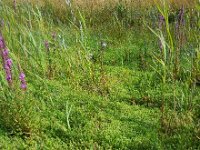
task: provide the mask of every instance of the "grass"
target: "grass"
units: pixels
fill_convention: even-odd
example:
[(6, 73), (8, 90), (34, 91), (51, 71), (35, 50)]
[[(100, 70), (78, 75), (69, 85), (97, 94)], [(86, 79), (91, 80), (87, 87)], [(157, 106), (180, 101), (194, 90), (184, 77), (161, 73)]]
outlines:
[[(147, 12), (144, 7), (132, 9), (121, 3), (113, 8), (106, 7), (86, 11), (84, 7), (74, 8), (75, 4), (70, 9), (64, 5), (59, 9), (46, 0), (44, 5), (34, 4), (24, 2), (13, 5), (14, 3), (0, 2), (1, 33), (9, 50), (9, 57), (14, 62), (11, 69), (12, 77), (12, 85), (8, 84), (5, 77), (7, 73), (4, 66), (0, 66), (0, 149), (181, 149), (200, 149), (199, 135), (199, 55), (199, 18), (195, 15), (199, 9), (199, 4), (184, 8), (188, 11), (184, 14), (185, 21), (184, 25), (179, 24), (180, 31), (175, 28), (178, 21), (173, 8), (163, 8), (159, 5), (151, 6)], [(26, 76), (27, 89), (20, 89), (19, 72), (24, 72)], [(162, 28), (158, 29), (158, 14), (163, 14), (164, 18), (172, 18), (172, 22), (165, 19)], [(1, 64), (6, 63), (5, 58), (1, 60)], [(92, 5), (102, 5), (93, 1)], [(158, 46), (160, 41), (163, 47)], [(83, 6), (86, 3), (78, 3)], [(181, 30), (184, 35), (180, 34)]]
[[(36, 138), (32, 144), (29, 144), (30, 138), (22, 142), (17, 141), (12, 144), (14, 148), (18, 142), (24, 144), (17, 148), (23, 148), (26, 146), (30, 146), (31, 149), (37, 147), (41, 149), (46, 146), (53, 149), (55, 148), (62, 149), (62, 147), (74, 149), (75, 148), (90, 148), (94, 147), (105, 148), (132, 148), (143, 147), (140, 142), (144, 141), (147, 143), (145, 147), (151, 147), (152, 140), (156, 140), (157, 136), (155, 135), (157, 127), (152, 123), (157, 121), (156, 117), (158, 117), (156, 110), (149, 110), (145, 108), (141, 108), (137, 106), (131, 107), (130, 105), (100, 97), (89, 94), (86, 92), (78, 92), (66, 87), (62, 89), (62, 92), (59, 90), (61, 85), (60, 84), (52, 86), (56, 82), (52, 82), (50, 88), (53, 88), (53, 94), (48, 96), (52, 100), (47, 100), (44, 103), (43, 98), (40, 103), (41, 108), (40, 119), (41, 117), (42, 130), (40, 134), (41, 137), (32, 137)], [(66, 114), (66, 105), (72, 108), (70, 115), (70, 129), (67, 125)], [(4, 137), (1, 143), (6, 147), (9, 140), (4, 140), (5, 136), (5, 132), (3, 132)], [(149, 133), (145, 126), (151, 126), (152, 131)], [(155, 119), (150, 121), (147, 116), (154, 116)], [(59, 96), (57, 96), (56, 91), (59, 91)], [(135, 137), (131, 134), (140, 135)], [(132, 145), (132, 142), (136, 143), (136, 145)], [(139, 118), (138, 113), (142, 114)], [(152, 135), (155, 139), (151, 139)], [(135, 131), (136, 128), (139, 131)], [(41, 140), (44, 138), (46, 140)], [(9, 146), (12, 148), (12, 145)]]

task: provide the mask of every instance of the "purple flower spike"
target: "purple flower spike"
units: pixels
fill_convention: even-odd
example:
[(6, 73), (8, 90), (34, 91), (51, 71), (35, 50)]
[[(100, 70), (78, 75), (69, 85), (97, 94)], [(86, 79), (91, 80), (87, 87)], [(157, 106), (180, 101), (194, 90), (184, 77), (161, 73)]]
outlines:
[(0, 39), (0, 49), (4, 48), (3, 47), (3, 43)]
[(12, 81), (12, 75), (11, 71), (12, 65), (12, 60), (11, 59), (7, 59), (5, 63), (5, 67), (4, 67), (6, 75), (6, 79), (10, 84)]
[(11, 60), (10, 58), (6, 60), (6, 64), (11, 70), (12, 64), (12, 58)]
[(6, 79), (10, 85), (12, 82), (12, 77), (11, 70), (7, 65), (6, 69), (5, 67)]
[(25, 74), (22, 72), (21, 71), (19, 78), (21, 82), (21, 87), (20, 85), (21, 89), (26, 90), (27, 88), (27, 86), (25, 78)]
[(4, 59), (5, 58), (7, 58), (9, 53), (8, 49), (5, 49), (3, 52)]
[(27, 86), (26, 83), (22, 83), (20, 87), (22, 88), (20, 89), (26, 90)]
[(6, 80), (10, 82), (12, 81), (12, 77), (10, 73), (6, 75)]
[(160, 15), (159, 18), (159, 29), (161, 29), (163, 24), (164, 24), (165, 19), (163, 15)]
[(12, 59), (9, 58), (9, 52), (7, 48), (6, 47), (5, 41), (4, 40), (1, 34), (0, 35), (0, 48), (2, 60), (2, 62), (6, 76), (6, 79), (10, 87), (12, 86), (12, 69), (11, 71), (12, 65)]
[(24, 73), (20, 73), (20, 77), (19, 78), (21, 81), (25, 79), (25, 74)]
[(5, 47), (5, 42), (2, 36), (0, 34), (0, 49), (4, 49)]

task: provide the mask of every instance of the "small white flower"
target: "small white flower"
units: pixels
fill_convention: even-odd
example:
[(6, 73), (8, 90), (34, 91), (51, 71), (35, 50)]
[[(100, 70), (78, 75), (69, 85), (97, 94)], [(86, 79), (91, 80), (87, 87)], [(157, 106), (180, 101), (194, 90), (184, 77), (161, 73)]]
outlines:
[(89, 60), (92, 60), (94, 56), (94, 54), (93, 53), (89, 53), (87, 57)]
[(107, 47), (107, 43), (105, 41), (101, 42), (101, 44), (102, 48), (106, 48)]

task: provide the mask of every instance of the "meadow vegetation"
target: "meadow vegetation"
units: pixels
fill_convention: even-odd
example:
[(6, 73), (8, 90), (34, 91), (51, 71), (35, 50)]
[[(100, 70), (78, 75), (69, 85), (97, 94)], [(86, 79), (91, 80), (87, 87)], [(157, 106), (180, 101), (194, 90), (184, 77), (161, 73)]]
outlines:
[(165, 149), (169, 150), (200, 149), (200, 27), (200, 4), (198, 0), (185, 0), (181, 1), (177, 0), (166, 1), (152, 0), (143, 1), (139, 0), (114, 1), (96, 0), (79, 0), (75, 1), (63, 0), (16, 0), (12, 1), (2, 0), (0, 4), (0, 108), (0, 149), (114, 149)]

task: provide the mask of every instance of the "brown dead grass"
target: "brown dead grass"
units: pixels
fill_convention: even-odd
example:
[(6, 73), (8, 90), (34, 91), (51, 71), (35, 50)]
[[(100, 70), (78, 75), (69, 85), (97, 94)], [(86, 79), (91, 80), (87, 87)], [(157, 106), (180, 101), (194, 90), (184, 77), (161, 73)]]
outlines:
[[(155, 5), (155, 1), (163, 1), (161, 0), (72, 0), (73, 4), (74, 7), (78, 7), (84, 9), (92, 10), (97, 9), (101, 9), (105, 7), (111, 7), (111, 8), (115, 6), (120, 2), (124, 4), (129, 7), (148, 7), (154, 5)], [(66, 4), (65, 0), (17, 0), (17, 2), (30, 2), (34, 4), (37, 4), (44, 5), (46, 1), (48, 1), (54, 5), (54, 6), (59, 7), (65, 5), (67, 5)], [(169, 0), (170, 3), (174, 6), (179, 6), (183, 5), (189, 7), (194, 6), (194, 3), (198, 0)], [(9, 0), (11, 1), (13, 0)]]
[[(128, 8), (127, 10), (144, 12), (149, 8), (152, 6), (154, 7), (157, 2), (165, 1), (169, 1), (172, 7), (172, 10), (183, 5), (187, 7), (193, 7), (196, 1), (199, 1), (197, 0), (71, 0), (72, 4), (73, 10), (77, 10), (78, 7), (80, 11), (84, 11), (87, 17), (92, 18), (101, 18), (104, 22), (106, 19), (109, 20), (109, 15), (111, 15), (115, 7), (116, 9), (116, 5), (121, 4), (124, 6), (122, 7)], [(66, 0), (16, 0), (18, 4), (19, 3), (31, 2), (34, 6), (35, 5), (43, 6), (44, 10), (47, 5), (47, 8), (49, 3), (52, 8), (53, 8), (54, 15), (60, 19), (61, 20), (66, 20), (66, 12), (69, 12), (69, 7), (67, 7)], [(13, 0), (2, 0), (9, 3), (13, 6)], [(73, 11), (76, 12), (78, 11)]]

